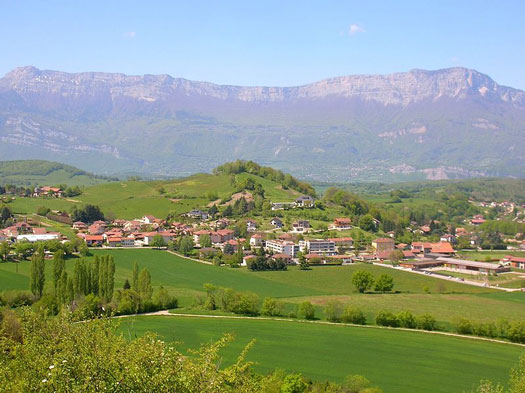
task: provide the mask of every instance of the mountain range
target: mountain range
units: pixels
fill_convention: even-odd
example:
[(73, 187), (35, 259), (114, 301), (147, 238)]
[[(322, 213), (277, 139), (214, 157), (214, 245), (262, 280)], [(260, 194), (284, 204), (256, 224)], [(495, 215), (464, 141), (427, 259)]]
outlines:
[(363, 75), (336, 77), (298, 87), (247, 87), (220, 85), (160, 75), (129, 76), (121, 74), (89, 72), (76, 74), (44, 70), (29, 66), (15, 69), (0, 79), (0, 156), (2, 160), (43, 159), (64, 162), (100, 174), (122, 175), (179, 176), (209, 170), (224, 162), (236, 159), (249, 159), (284, 170), (305, 179), (323, 181), (381, 180), (386, 181), (457, 178), (486, 176), (525, 177), (525, 91), (499, 85), (488, 76), (473, 70), (459, 67), (433, 71), (417, 70), (387, 75)]

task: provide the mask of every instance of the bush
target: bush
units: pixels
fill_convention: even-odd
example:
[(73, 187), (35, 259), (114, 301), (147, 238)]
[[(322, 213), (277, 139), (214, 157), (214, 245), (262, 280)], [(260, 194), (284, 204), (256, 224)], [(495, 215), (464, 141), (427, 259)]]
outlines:
[(37, 302), (32, 305), (37, 310), (51, 316), (57, 315), (59, 311), (59, 305), (57, 301), (56, 297), (50, 294), (44, 294)]
[(298, 312), (297, 313), (299, 317), (304, 319), (311, 320), (315, 319), (315, 311), (314, 307), (311, 302), (306, 301), (306, 302), (301, 303), (298, 308)]
[(342, 322), (355, 324), (364, 325), (366, 324), (366, 317), (365, 315), (360, 309), (353, 307), (349, 305), (345, 308), (343, 313), (341, 317)]
[(471, 322), (468, 319), (462, 318), (457, 322), (456, 327), (456, 329), (457, 333), (462, 334), (472, 334), (473, 331)]
[(343, 307), (342, 303), (336, 300), (332, 300), (328, 302), (327, 303), (324, 309), (324, 313), (325, 315), (327, 320), (331, 322), (340, 322), (343, 311)]
[(375, 284), (374, 291), (388, 292), (393, 290), (394, 286), (394, 282), (393, 277), (387, 274), (382, 274), (376, 279)]
[(410, 311), (404, 311), (397, 314), (397, 318), (399, 322), (399, 326), (405, 328), (414, 329), (417, 327), (417, 323), (416, 318)]
[(261, 310), (261, 314), (267, 316), (278, 316), (282, 314), (282, 311), (284, 306), (282, 302), (275, 299), (274, 298), (266, 297), (263, 302)]
[(232, 297), (228, 306), (228, 310), (236, 314), (257, 315), (259, 310), (259, 304), (260, 300), (258, 295), (252, 292), (247, 291), (243, 292), (235, 292)]
[(32, 294), (26, 291), (10, 290), (12, 291), (5, 291), (0, 294), (0, 304), (13, 308), (30, 305), (34, 303), (34, 298)]
[(161, 310), (177, 308), (178, 304), (178, 299), (173, 296), (171, 296), (167, 290), (161, 286), (158, 291), (154, 294), (153, 299), (153, 304), (157, 310)]
[(399, 326), (399, 322), (397, 318), (393, 313), (386, 311), (380, 311), (376, 317), (376, 323), (377, 325), (393, 327), (397, 327)]
[(436, 329), (436, 321), (435, 319), (432, 315), (428, 314), (423, 314), (419, 316), (418, 316), (416, 320), (417, 320), (417, 328), (420, 329), (424, 330), (431, 331)]
[(283, 382), (281, 386), (281, 393), (302, 393), (306, 391), (308, 386), (306, 382), (303, 379), (301, 374), (290, 374), (285, 377)]
[(351, 279), (353, 284), (359, 292), (359, 293), (363, 293), (373, 287), (374, 281), (374, 277), (370, 272), (362, 270), (358, 270), (353, 274)]
[(521, 321), (515, 321), (510, 324), (508, 331), (508, 339), (513, 342), (520, 343), (525, 343), (525, 322)]

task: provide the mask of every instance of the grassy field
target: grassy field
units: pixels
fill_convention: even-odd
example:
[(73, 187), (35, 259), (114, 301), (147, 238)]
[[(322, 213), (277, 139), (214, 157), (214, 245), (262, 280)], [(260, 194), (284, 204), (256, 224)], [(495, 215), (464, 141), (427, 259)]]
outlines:
[[(244, 268), (236, 269), (206, 265), (178, 257), (163, 251), (144, 249), (124, 249), (120, 250), (94, 250), (97, 255), (112, 254), (116, 263), (115, 286), (121, 288), (126, 278), (130, 280), (134, 261), (138, 262), (141, 268), (145, 267), (150, 271), (154, 287), (162, 285), (179, 298), (181, 306), (188, 307), (193, 301), (195, 296), (203, 293), (203, 283), (209, 283), (238, 290), (249, 290), (257, 293), (261, 298), (269, 296), (283, 299), (288, 304), (287, 309), (292, 310), (298, 302), (308, 300), (318, 306), (318, 316), (322, 317), (321, 306), (331, 299), (336, 299), (363, 307), (371, 323), (377, 312), (383, 309), (388, 309), (396, 311), (409, 310), (417, 314), (428, 312), (435, 316), (444, 326), (448, 326), (462, 315), (473, 320), (494, 320), (498, 318), (514, 319), (520, 316), (525, 305), (525, 294), (521, 293), (513, 294), (497, 293), (493, 290), (440, 280), (436, 278), (364, 264), (348, 266), (326, 266), (314, 267), (308, 271), (302, 271), (294, 267), (285, 272), (251, 272)], [(367, 270), (376, 276), (386, 272), (393, 276), (398, 294), (357, 294), (351, 284), (351, 275), (357, 270)], [(19, 264), (11, 263), (0, 263), (0, 289), (28, 289), (30, 262), (26, 261)], [(51, 285), (51, 273), (52, 263), (48, 262), (46, 267), (47, 277), (47, 285)], [(73, 270), (74, 260), (69, 260), (66, 265), (69, 271)], [(480, 295), (495, 294), (500, 296), (492, 298)]]
[(505, 383), (510, 369), (517, 361), (524, 348), (510, 345), (476, 341), (469, 339), (433, 335), (420, 332), (412, 332), (307, 323), (296, 321), (243, 320), (185, 317), (142, 317), (128, 318), (121, 321), (120, 329), (125, 336), (132, 337), (150, 331), (158, 333), (165, 340), (179, 342), (180, 349), (197, 348), (200, 344), (217, 340), (223, 333), (234, 333), (235, 341), (223, 351), (225, 364), (231, 364), (242, 349), (250, 340), (255, 339), (255, 345), (249, 353), (248, 360), (257, 361), (256, 370), (267, 372), (277, 368), (300, 372), (313, 379), (342, 381), (347, 374), (362, 374), (389, 393), (413, 392), (448, 393), (469, 391), (483, 378)]
[[(40, 206), (45, 206), (53, 210), (71, 211), (72, 206), (86, 204), (94, 204), (99, 206), (106, 215), (117, 218), (130, 219), (141, 217), (147, 213), (163, 219), (170, 214), (179, 214), (187, 212), (195, 208), (204, 208), (210, 203), (209, 194), (220, 199), (228, 197), (236, 191), (227, 175), (198, 174), (180, 180), (160, 181), (132, 181), (104, 183), (84, 188), (82, 194), (73, 198), (24, 198), (18, 197), (8, 205), (14, 213), (23, 214), (35, 213)], [(285, 201), (292, 201), (300, 194), (292, 190), (283, 190), (279, 184), (253, 175), (241, 174), (238, 178), (252, 177), (257, 182), (261, 183), (265, 191), (266, 196), (272, 200)]]

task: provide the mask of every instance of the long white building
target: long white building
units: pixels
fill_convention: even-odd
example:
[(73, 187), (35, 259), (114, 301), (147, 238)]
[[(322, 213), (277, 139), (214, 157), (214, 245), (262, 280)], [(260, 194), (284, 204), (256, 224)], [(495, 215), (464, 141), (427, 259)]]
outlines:
[(295, 257), (299, 251), (299, 245), (296, 244), (290, 241), (280, 240), (267, 240), (266, 243), (266, 247), (265, 247), (267, 251), (271, 251), (275, 254), (285, 254), (291, 257)]

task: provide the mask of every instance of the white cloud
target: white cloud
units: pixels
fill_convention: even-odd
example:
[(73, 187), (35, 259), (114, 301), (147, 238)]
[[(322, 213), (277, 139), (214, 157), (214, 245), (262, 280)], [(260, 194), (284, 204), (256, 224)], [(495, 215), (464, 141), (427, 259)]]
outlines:
[(360, 25), (356, 24), (351, 24), (349, 28), (348, 33), (350, 35), (354, 35), (358, 33), (363, 33), (366, 31)]
[(130, 32), (125, 32), (121, 35), (125, 38), (131, 39), (135, 38), (136, 34), (136, 32), (132, 31), (128, 31)]

